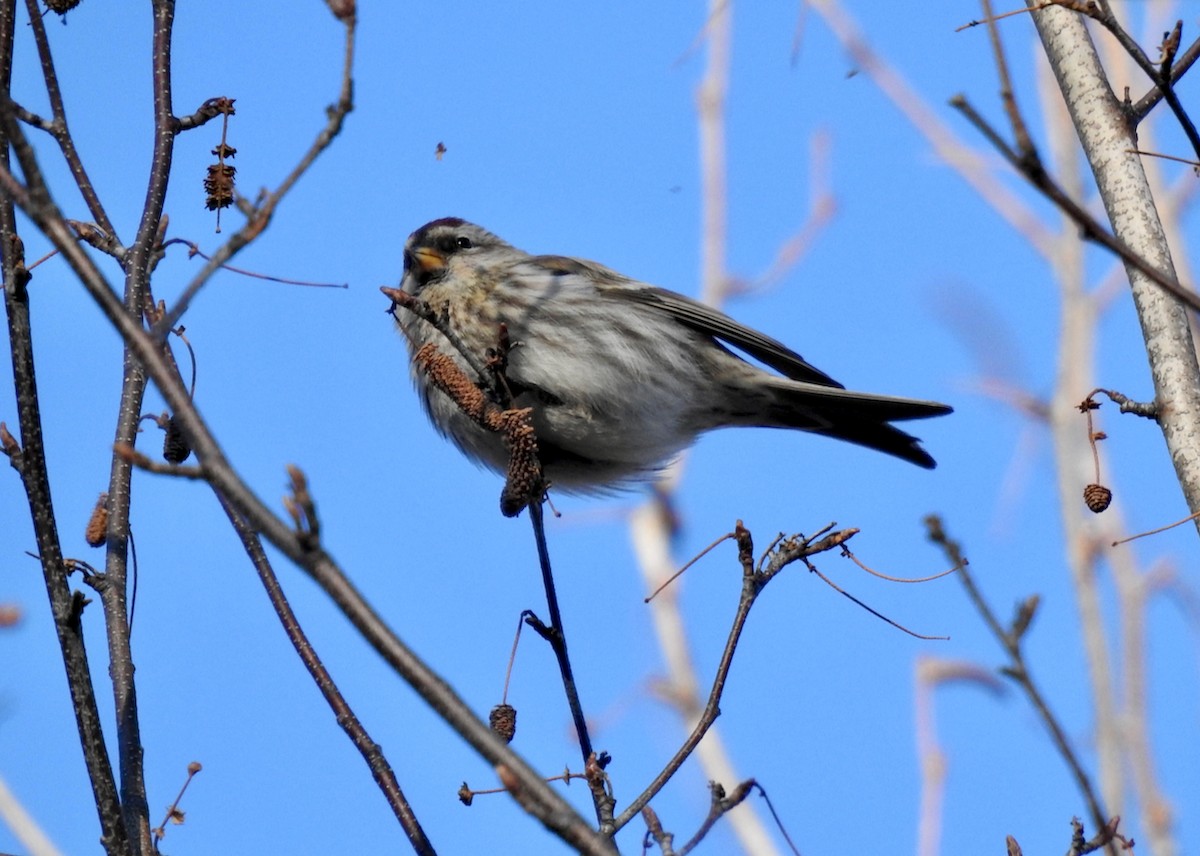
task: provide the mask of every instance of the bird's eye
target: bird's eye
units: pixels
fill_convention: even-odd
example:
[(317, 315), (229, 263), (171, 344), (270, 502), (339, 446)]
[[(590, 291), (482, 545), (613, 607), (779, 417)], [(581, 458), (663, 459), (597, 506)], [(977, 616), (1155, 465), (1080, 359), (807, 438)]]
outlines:
[(459, 249), (470, 249), (473, 245), (470, 239), (464, 236), (459, 236), (456, 240), (456, 244)]

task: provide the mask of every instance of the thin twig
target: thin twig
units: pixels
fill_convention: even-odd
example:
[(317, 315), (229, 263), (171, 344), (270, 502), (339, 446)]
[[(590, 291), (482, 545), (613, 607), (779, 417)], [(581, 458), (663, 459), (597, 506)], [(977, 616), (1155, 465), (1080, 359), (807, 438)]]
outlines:
[(1154, 402), (1140, 402), (1132, 399), (1117, 390), (1102, 388), (1096, 388), (1088, 395), (1091, 397), (1097, 394), (1103, 394), (1113, 402), (1117, 404), (1121, 413), (1137, 415), (1154, 420), (1158, 420), (1159, 412), (1158, 405)]
[(1126, 52), (1154, 84), (1170, 108), (1198, 158), (1200, 158), (1200, 134), (1174, 89), (1175, 69), (1171, 64), (1176, 50), (1170, 50), (1165, 57), (1166, 70), (1154, 63), (1137, 42), (1121, 25), (1109, 7), (1091, 3), (1061, 3), (1092, 18), (1106, 28), (1118, 41)]
[(1134, 148), (1126, 150), (1132, 154), (1136, 154), (1143, 157), (1152, 157), (1188, 165), (1195, 170), (1200, 170), (1200, 160), (1179, 157), (1163, 153), (1143, 150)]
[(942, 549), (948, 559), (960, 568), (959, 576), (970, 600), (1008, 656), (1009, 664), (1000, 671), (1019, 685), (1029, 699), (1075, 779), (1078, 788), (1086, 803), (1094, 824), (1099, 830), (1106, 826), (1108, 819), (1092, 786), (1090, 778), (1078, 758), (1064, 730), (1035, 683), (1025, 661), (1022, 646), (1025, 631), (1031, 622), (1036, 602), (1020, 611), (1010, 630), (1003, 627), (975, 582), (959, 544), (949, 538), (939, 517), (932, 515), (925, 519), (928, 539)]
[(727, 795), (724, 788), (718, 783), (710, 782), (711, 799), (709, 812), (701, 826), (691, 839), (677, 851), (678, 856), (685, 856), (697, 847), (719, 819), (723, 817), (734, 808), (742, 804), (752, 791), (757, 791), (762, 799), (766, 802), (768, 810), (775, 822), (777, 828), (793, 854), (800, 856), (800, 852), (788, 833), (774, 807), (765, 789), (755, 779), (749, 779), (739, 784), (732, 793)]
[(1160, 533), (1197, 519), (1200, 515), (1200, 510), (1172, 523), (1153, 529), (1135, 534), (1112, 542), (1110, 546), (1114, 547), (1145, 537)]
[(1103, 246), (1196, 312), (1200, 312), (1200, 296), (1161, 272), (1110, 232), (1083, 207), (1068, 196), (1049, 175), (1038, 160), (1013, 150), (969, 103), (963, 95), (957, 95), (949, 103), (962, 113), (1005, 158), (1020, 173), (1037, 189), (1072, 219), (1081, 228), (1081, 237), (1095, 242)]
[(201, 127), (218, 116), (228, 116), (227, 106), (229, 99), (223, 96), (218, 96), (206, 100), (193, 114), (175, 118), (175, 129), (177, 133)]
[(198, 762), (190, 762), (187, 769), (187, 776), (184, 782), (172, 803), (168, 808), (164, 818), (160, 825), (153, 830), (155, 852), (159, 851), (158, 844), (164, 836), (168, 824), (172, 822), (182, 823), (184, 814), (178, 807), (192, 779), (203, 769)]
[(647, 830), (643, 837), (642, 856), (647, 856), (650, 848), (650, 841), (657, 843), (660, 849), (661, 856), (675, 856), (673, 845), (674, 834), (665, 831), (659, 818), (651, 806), (647, 805), (642, 809), (642, 817), (647, 826)]
[(528, 610), (523, 610), (519, 616), (517, 628), (515, 632), (509, 659), (506, 668), (501, 703), (502, 705), (507, 704), (507, 695), (509, 688), (516, 655), (518, 650), (522, 628), (526, 625), (526, 618), (534, 614)]
[(375, 780), (417, 854), (431, 856), (435, 851), (404, 794), (382, 749), (371, 737), (347, 702), (302, 629), (284, 593), (259, 537), (232, 505), (217, 492), (217, 497), (253, 565), (289, 640), (334, 714), (337, 722), (363, 757)]
[(1020, 15), (1024, 15), (1036, 9), (1044, 8), (1050, 5), (1054, 5), (1058, 0), (1044, 0), (1046, 1), (1037, 6), (1011, 10), (1007, 12), (996, 14), (992, 14), (990, 11), (986, 13), (984, 18), (972, 20), (956, 28), (954, 32), (958, 33), (970, 29), (986, 24), (990, 24), (1008, 18)]
[(741, 804), (749, 793), (754, 780), (749, 780), (738, 785), (732, 795), (727, 795), (723, 786), (716, 782), (710, 782), (710, 789), (711, 795), (709, 812), (695, 834), (678, 851), (678, 856), (685, 856), (699, 845), (718, 820), (734, 807)]
[(945, 577), (957, 571), (958, 567), (952, 567), (944, 571), (918, 578), (910, 578), (898, 577), (886, 574), (871, 568), (861, 561), (847, 547), (843, 546), (842, 554), (863, 570), (875, 577), (891, 582), (902, 583), (927, 583)]
[(463, 358), (475, 376), (469, 379), (488, 393), (488, 397), (499, 407), (505, 406), (503, 391), (485, 365), (480, 355), (466, 345), (456, 331), (449, 323), (445, 311), (439, 311), (424, 301), (401, 289), (381, 286), (379, 291), (393, 301), (387, 312), (395, 318), (395, 309), (399, 307), (417, 316), (435, 328)]
[[(720, 714), (720, 702), (740, 637), (751, 608), (767, 580), (753, 568), (753, 549), (749, 531), (744, 528), (739, 521), (735, 528), (739, 545), (739, 559), (743, 566), (743, 579), (740, 597), (721, 657), (716, 670), (706, 703), (691, 732), (677, 751), (648, 785), (615, 819), (614, 826), (618, 831), (637, 816), (675, 774), (679, 768), (692, 753)], [(748, 556), (751, 564), (747, 573), (745, 563)]]
[[(541, 502), (534, 502), (529, 505), (529, 515), (534, 534), (547, 603), (550, 625), (541, 634), (550, 644), (557, 661), (564, 690), (576, 732), (583, 761), (587, 763), (593, 752), (586, 720), (579, 697), (567, 648), (567, 643), (556, 591), (544, 527), (544, 519)], [(612, 832), (601, 829), (608, 835)]]
[(720, 536), (689, 560), (661, 584), (649, 595), (644, 598), (644, 602), (648, 603), (696, 563), (725, 541), (735, 538), (735, 533), (731, 532)]
[[(319, 282), (274, 276), (223, 263), (220, 268), (227, 271), (260, 280), (304, 287), (344, 289), (350, 288), (348, 283)], [(195, 242), (181, 238), (172, 238), (161, 243), (160, 250), (175, 244), (181, 244), (188, 247), (188, 258), (198, 257), (211, 262), (213, 257), (203, 252)]]
[[(355, 16), (342, 19), (345, 26), (342, 74), (337, 101), (326, 109), (326, 121), (308, 149), (275, 190), (265, 195), (252, 209), (252, 215), (244, 226), (232, 235), (209, 259), (205, 266), (193, 278), (169, 310), (153, 329), (155, 335), (162, 337), (175, 326), (199, 291), (205, 286), (215, 272), (266, 229), (277, 207), (301, 177), (341, 132), (346, 116), (353, 110), (353, 65), (357, 27)], [(184, 120), (172, 118), (179, 128), (183, 128)]]
[(895, 628), (915, 638), (927, 641), (949, 641), (949, 636), (921, 634), (906, 627), (875, 609), (860, 599), (840, 587), (820, 571), (817, 567), (806, 560), (805, 563), (811, 572), (817, 575), (823, 582), (867, 612)]
[[(1132, 121), (1138, 124), (1154, 108), (1163, 97), (1163, 88), (1155, 83), (1148, 93), (1127, 109)], [(1175, 63), (1171, 70), (1170, 81), (1173, 83), (1182, 77), (1200, 57), (1200, 39), (1196, 39), (1186, 50), (1183, 54), (1177, 56)]]
[(1017, 150), (1023, 153), (1029, 153), (1034, 151), (1032, 140), (1017, 103), (1008, 68), (1007, 61), (996, 20), (993, 14), (990, 0), (981, 0), (994, 59), (1000, 81), (1000, 97), (1014, 136)]
[(54, 119), (45, 128), (56, 140), (78, 188), (94, 220), (110, 235), (115, 236), (115, 229), (109, 218), (87, 173), (68, 127), (66, 113), (54, 63), (51, 53), (42, 12), (36, 0), (26, 0), (26, 7), (30, 20), (30, 24), (42, 68), (45, 86)]
[(10, 101), (5, 105), (5, 109), (11, 110), (18, 120), (33, 127), (51, 134), (54, 129), (53, 122), (45, 118), (14, 101)]
[(207, 474), (202, 466), (187, 466), (167, 463), (155, 460), (125, 444), (114, 444), (114, 451), (117, 456), (139, 469), (152, 473), (177, 477), (190, 480), (207, 480)]
[[(614, 829), (619, 830), (636, 817), (670, 779), (691, 754), (720, 715), (720, 702), (740, 637), (753, 604), (765, 586), (778, 574), (782, 567), (770, 568), (755, 565), (751, 533), (738, 520), (733, 531), (738, 545), (738, 561), (742, 568), (742, 585), (738, 603), (722, 654), (717, 666), (707, 700), (691, 732), (677, 751), (645, 789), (628, 805), (614, 821)], [(836, 544), (833, 539), (825, 539), (808, 545), (815, 552), (833, 548)]]

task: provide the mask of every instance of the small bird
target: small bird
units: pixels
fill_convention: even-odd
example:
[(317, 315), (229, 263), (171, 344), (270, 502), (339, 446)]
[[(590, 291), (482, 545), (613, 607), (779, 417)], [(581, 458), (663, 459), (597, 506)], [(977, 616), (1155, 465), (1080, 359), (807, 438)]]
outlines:
[[(510, 344), (505, 375), (516, 407), (530, 407), (544, 474), (555, 488), (574, 493), (606, 492), (646, 481), (705, 431), (734, 426), (788, 428), (821, 434), (876, 449), (930, 469), (936, 464), (916, 439), (887, 423), (948, 414), (953, 409), (941, 403), (849, 391), (778, 341), (741, 324), (721, 312), (682, 295), (637, 281), (596, 263), (564, 256), (530, 255), (479, 226), (457, 218), (441, 218), (421, 226), (405, 241), (402, 289), (441, 313), (449, 329), (480, 366), (497, 348), (504, 327)], [(477, 425), (413, 365), (413, 380), (429, 418), (468, 457), (501, 473), (506, 469), (508, 455), (502, 437)], [(454, 345), (427, 321), (408, 311), (395, 313), (412, 354), (431, 341), (471, 377), (482, 380)], [(779, 373), (771, 373), (735, 355), (733, 347)]]

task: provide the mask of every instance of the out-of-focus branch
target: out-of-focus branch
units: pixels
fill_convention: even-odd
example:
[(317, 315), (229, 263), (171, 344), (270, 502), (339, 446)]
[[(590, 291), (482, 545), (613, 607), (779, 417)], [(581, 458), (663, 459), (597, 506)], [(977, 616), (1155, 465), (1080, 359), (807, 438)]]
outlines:
[[(939, 517), (931, 515), (925, 519), (928, 538), (942, 549), (947, 559), (959, 568), (958, 577), (963, 584), (972, 603), (1008, 656), (1009, 664), (1001, 669), (1002, 673), (1018, 684), (1030, 701), (1063, 759), (1067, 764), (1086, 803), (1096, 829), (1104, 829), (1110, 820), (1101, 807), (1090, 780), (1063, 729), (1032, 677), (1024, 658), (1022, 640), (1035, 616), (1039, 601), (1036, 594), (1020, 604), (1010, 626), (1003, 626), (976, 583), (959, 544), (948, 536)], [(1113, 848), (1110, 856), (1118, 856)]]
[(1150, 733), (1150, 716), (1147, 703), (1151, 697), (1147, 679), (1148, 652), (1147, 648), (1148, 608), (1150, 599), (1162, 577), (1162, 568), (1153, 568), (1139, 575), (1134, 565), (1132, 550), (1121, 550), (1118, 558), (1114, 560), (1115, 578), (1122, 599), (1121, 624), (1124, 711), (1122, 723), (1131, 777), (1140, 805), (1140, 813), (1152, 853), (1172, 854), (1179, 850), (1175, 835), (1175, 813), (1170, 802), (1163, 792), (1157, 771)]
[[(710, 0), (702, 35), (707, 47), (707, 66), (696, 94), (702, 192), (701, 274), (700, 299), (717, 306), (726, 296), (730, 284), (726, 269), (727, 207), (725, 137), (725, 100), (731, 65), (733, 3), (728, 0)], [(704, 706), (687, 641), (687, 626), (674, 589), (657, 596), (649, 605), (667, 672), (668, 694), (690, 731), (689, 740), (707, 732), (707, 736), (696, 753), (708, 779), (718, 781), (741, 781), (715, 727), (698, 719)], [(647, 590), (652, 591), (674, 571), (670, 545), (674, 532), (674, 513), (670, 510), (671, 494), (681, 475), (684, 459), (680, 457), (669, 467), (658, 484), (659, 492), (631, 516), (630, 529)], [(756, 811), (742, 811), (730, 815), (731, 827), (745, 852), (768, 855), (777, 852), (762, 820)], [(618, 829), (637, 814), (627, 808), (618, 819)], [(695, 746), (676, 756), (681, 764)], [(666, 780), (660, 775), (661, 783), (652, 787), (656, 793)]]
[(1127, 266), (1195, 311), (1200, 313), (1200, 296), (1178, 283), (1174, 277), (1163, 272), (1118, 237), (1110, 232), (1079, 203), (1065, 193), (1044, 168), (1034, 150), (1021, 151), (1010, 146), (961, 94), (951, 99), (950, 104), (961, 112), (1000, 153), (1046, 197), (1070, 216), (1079, 227), (1083, 238), (1096, 242), (1120, 257)]
[(727, 206), (725, 128), (725, 102), (730, 72), (733, 4), (728, 0), (710, 0), (709, 9), (710, 15), (705, 27), (708, 56), (707, 68), (696, 94), (699, 124), (702, 195), (701, 300), (712, 305), (720, 305), (727, 288)]
[[(1111, 650), (1110, 629), (1105, 620), (1098, 577), (1100, 557), (1095, 547), (1098, 531), (1111, 526), (1114, 518), (1097, 519), (1080, 501), (1080, 488), (1093, 480), (1093, 457), (1088, 433), (1081, 428), (1077, 405), (1081, 391), (1095, 387), (1097, 328), (1101, 310), (1097, 295), (1086, 288), (1085, 246), (1071, 235), (1073, 219), (1063, 211), (1061, 247), (1049, 266), (1058, 290), (1059, 329), (1055, 379), (1048, 420), (1054, 451), (1058, 503), (1062, 522), (1065, 556), (1080, 619), (1080, 636), (1086, 664), (1095, 722), (1098, 785), (1104, 804), (1112, 814), (1123, 812), (1122, 739)], [(1075, 136), (1056, 84), (1044, 66), (1038, 76), (1043, 106), (1043, 135), (1048, 141), (1049, 160), (1066, 193), (1075, 199), (1084, 198), (1084, 184)]]
[(811, 248), (820, 234), (834, 218), (837, 210), (837, 199), (831, 187), (830, 177), (832, 173), (831, 158), (832, 138), (828, 130), (817, 130), (812, 136), (810, 142), (809, 175), (809, 210), (804, 221), (796, 231), (780, 245), (770, 266), (766, 272), (749, 282), (739, 282), (728, 289), (731, 295), (743, 292), (757, 292), (771, 287), (779, 283)]
[(937, 733), (935, 695), (939, 687), (964, 682), (998, 694), (1004, 690), (1004, 685), (988, 670), (974, 663), (922, 656), (917, 659), (914, 671), (914, 690), (916, 739), (921, 776), (921, 789), (918, 828), (917, 856), (937, 856), (940, 850), (943, 800), (948, 763), (945, 752), (939, 743)]
[(929, 103), (914, 90), (897, 70), (893, 68), (873, 49), (839, 0), (808, 0), (808, 5), (819, 14), (860, 69), (867, 74), (930, 144), (938, 156), (961, 176), (975, 191), (1043, 256), (1048, 258), (1054, 251), (1054, 237), (1030, 206), (999, 180), (985, 160), (940, 119)]
[[(745, 569), (744, 555), (749, 555), (750, 573), (744, 573), (742, 591), (721, 658), (706, 703), (687, 718), (693, 723), (688, 737), (656, 777), (622, 812), (616, 819), (614, 827), (618, 830), (639, 814), (644, 806), (660, 791), (700, 743), (720, 714), (719, 703), (738, 640), (750, 610), (761, 589), (754, 575), (752, 549), (749, 532), (743, 529), (739, 521), (736, 531), (743, 536), (739, 539), (739, 556)], [(774, 850), (763, 828), (763, 840)], [(695, 694), (694, 689), (686, 698), (689, 703)], [(706, 766), (708, 772), (713, 768)], [(690, 671), (689, 677), (695, 677)]]
[(4, 781), (0, 778), (0, 817), (12, 832), (16, 838), (31, 856), (60, 856), (60, 852), (54, 845), (32, 816), (28, 813)]

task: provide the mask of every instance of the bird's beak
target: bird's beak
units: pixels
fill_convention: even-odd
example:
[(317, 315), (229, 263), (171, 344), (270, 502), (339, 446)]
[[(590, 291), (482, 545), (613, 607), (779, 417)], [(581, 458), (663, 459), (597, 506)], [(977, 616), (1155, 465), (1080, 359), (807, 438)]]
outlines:
[(421, 247), (411, 250), (411, 258), (412, 266), (417, 273), (419, 278), (424, 278), (442, 271), (446, 266), (446, 256), (434, 249)]

